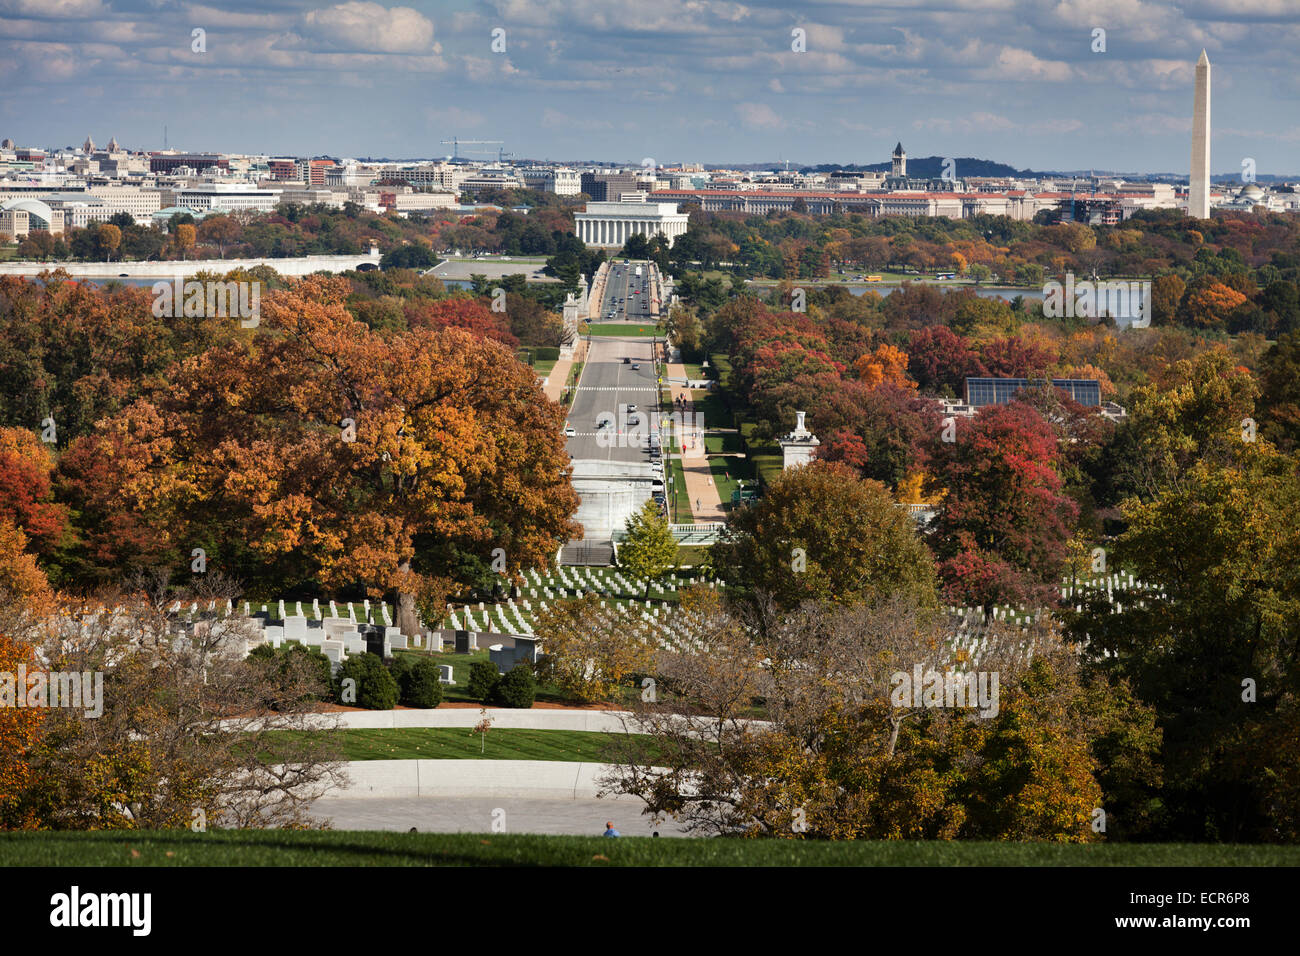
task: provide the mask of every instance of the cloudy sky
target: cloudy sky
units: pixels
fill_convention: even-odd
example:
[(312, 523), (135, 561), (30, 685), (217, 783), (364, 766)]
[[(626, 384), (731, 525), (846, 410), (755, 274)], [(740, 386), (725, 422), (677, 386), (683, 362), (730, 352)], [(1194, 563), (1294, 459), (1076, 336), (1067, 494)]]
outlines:
[[(170, 145), (191, 149), (303, 155), (429, 157), (451, 152), (442, 139), (502, 140), (518, 157), (626, 162), (880, 162), (901, 139), (911, 156), (979, 156), (1026, 168), (1187, 172), (1193, 64), (1204, 46), (1213, 64), (1214, 173), (1233, 173), (1250, 156), (1261, 174), (1300, 174), (1300, 0), (837, 0), (803, 4), (782, 0), (382, 0), (209, 0), (0, 0), (0, 133), (24, 145), (79, 145), (88, 133), (101, 145), (113, 136), (129, 148), (160, 148), (166, 123)], [(205, 30), (205, 52), (195, 52), (194, 29)]]

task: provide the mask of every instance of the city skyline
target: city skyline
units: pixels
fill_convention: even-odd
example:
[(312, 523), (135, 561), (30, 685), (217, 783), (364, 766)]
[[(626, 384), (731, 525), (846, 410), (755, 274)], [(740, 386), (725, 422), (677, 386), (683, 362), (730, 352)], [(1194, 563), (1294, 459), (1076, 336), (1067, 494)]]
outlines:
[(305, 3), (186, 5), (145, 0), (0, 0), (0, 96), (7, 135), (22, 145), (74, 145), (88, 133), (136, 149), (161, 149), (165, 124), (170, 145), (195, 151), (412, 158), (450, 155), (449, 138), (500, 140), (518, 158), (673, 163), (879, 163), (899, 138), (912, 156), (972, 156), (1038, 170), (1101, 169), (1151, 174), (1187, 172), (1195, 61), (1203, 46), (1215, 65), (1216, 115), (1233, 118), (1213, 129), (1214, 176), (1229, 174), (1249, 157), (1260, 176), (1295, 174), (1300, 93), (1295, 40), (1300, 36), (1283, 0), (1255, 3), (1246, 15), (1224, 0), (1172, 4), (1139, 2), (1027, 4), (1006, 0), (963, 0), (960, 17), (919, 0), (883, 10), (821, 2), (793, 15), (762, 4), (669, 2), (648, 13), (629, 3)]

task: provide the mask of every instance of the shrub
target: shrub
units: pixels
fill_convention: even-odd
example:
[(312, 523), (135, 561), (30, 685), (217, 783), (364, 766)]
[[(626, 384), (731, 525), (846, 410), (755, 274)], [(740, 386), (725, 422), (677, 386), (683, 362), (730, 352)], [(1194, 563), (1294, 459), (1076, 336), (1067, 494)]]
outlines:
[(396, 681), (379, 656), (367, 652), (348, 657), (341, 665), (335, 685), (338, 701), (342, 703), (343, 680), (350, 679), (355, 681), (356, 697), (355, 705), (363, 708), (381, 710), (393, 709), (397, 703), (400, 692)]
[(467, 688), (467, 695), (473, 699), (485, 702), (489, 700), (493, 690), (501, 678), (496, 665), (490, 661), (478, 661), (471, 665)]
[(326, 697), (331, 684), (332, 665), (329, 659), (320, 649), (306, 646), (295, 643), (281, 649), (285, 662), (285, 667), (292, 666), (293, 662), (299, 662), (316, 676), (320, 682), (321, 692), (318, 696), (322, 698)]
[(270, 644), (261, 644), (249, 651), (248, 662), (260, 671), (261, 677), (267, 684), (267, 706), (276, 707), (269, 701), (277, 696), (277, 691), (287, 691), (291, 685), (314, 688), (294, 698), (299, 702), (328, 699), (331, 688), (331, 663), (318, 649), (292, 644), (277, 649)]
[(529, 664), (519, 663), (499, 679), (493, 689), (490, 701), (497, 706), (526, 709), (532, 707), (535, 699), (537, 685)]
[(411, 655), (398, 655), (393, 660), (391, 671), (398, 684), (400, 695), (400, 701), (403, 705), (422, 708), (435, 708), (442, 702), (443, 692), (439, 668), (436, 662), (430, 658)]

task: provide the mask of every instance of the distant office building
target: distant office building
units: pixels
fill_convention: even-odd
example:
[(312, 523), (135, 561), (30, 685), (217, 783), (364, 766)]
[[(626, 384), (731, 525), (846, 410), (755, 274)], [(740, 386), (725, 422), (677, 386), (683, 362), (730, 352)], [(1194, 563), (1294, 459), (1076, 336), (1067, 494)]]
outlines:
[(581, 177), (577, 171), (566, 167), (556, 168), (532, 168), (519, 170), (518, 174), (529, 188), (555, 193), (557, 195), (578, 195), (582, 190)]
[(384, 169), (377, 178), (381, 181), (402, 182), (415, 187), (434, 187), (444, 191), (460, 192), (462, 184), (470, 177), (478, 172), (474, 167), (461, 164), (454, 164), (445, 162), (393, 169)]
[(587, 194), (595, 202), (618, 202), (626, 195), (639, 194), (643, 192), (637, 173), (589, 173), (580, 175), (580, 192)]
[(0, 201), (0, 231), (16, 239), (24, 238), (32, 231), (45, 231), (55, 235), (64, 233), (64, 214), (40, 199), (30, 198), (18, 198)]
[(669, 202), (646, 202), (643, 198), (636, 200), (629, 198), (619, 202), (589, 202), (584, 212), (575, 213), (575, 229), (578, 236), (586, 245), (619, 248), (633, 235), (640, 234), (649, 238), (657, 234), (663, 235), (671, 246), (676, 238), (687, 231), (689, 216), (679, 212), (676, 204)]
[(423, 212), (438, 209), (449, 209), (458, 204), (458, 195), (450, 192), (418, 192), (390, 190), (379, 190), (379, 205), (384, 209), (404, 216), (412, 212)]
[(148, 225), (152, 220), (153, 214), (161, 209), (161, 194), (156, 190), (124, 185), (98, 186), (89, 187), (88, 192), (102, 201), (104, 208), (108, 213), (107, 219), (121, 212), (128, 213), (139, 225)]
[(274, 180), (287, 182), (302, 181), (298, 177), (297, 161), (291, 158), (280, 158), (278, 159), (269, 159), (267, 163), (267, 169), (269, 177)]
[(329, 187), (347, 187), (370, 186), (376, 177), (373, 171), (354, 163), (342, 166), (336, 166), (325, 170), (325, 185)]
[(279, 191), (279, 203), (284, 204), (311, 205), (321, 205), (332, 208), (341, 209), (347, 200), (346, 191), (292, 184), (287, 186)]
[(473, 194), (488, 189), (519, 189), (524, 188), (525, 184), (523, 179), (514, 174), (496, 170), (483, 170), (475, 174), (464, 178), (461, 182), (459, 188), (461, 192)]
[[(967, 404), (976, 409), (992, 404), (1007, 405), (1021, 389), (1044, 385), (1046, 380), (1034, 380), (1022, 378), (967, 378), (965, 385)], [(1096, 380), (1078, 379), (1051, 379), (1051, 385), (1067, 392), (1073, 400), (1087, 407), (1101, 407), (1100, 383)]]
[(175, 194), (175, 205), (188, 209), (219, 213), (246, 211), (270, 212), (280, 200), (280, 192), (235, 184), (212, 184), (178, 189)]
[(225, 170), (229, 170), (229, 162), (224, 157), (214, 154), (170, 153), (172, 154), (151, 154), (149, 161), (149, 168), (151, 172), (171, 173), (183, 167), (197, 172), (214, 167)]
[(324, 159), (300, 159), (295, 162), (296, 174), (294, 180), (303, 182), (310, 187), (324, 187), (326, 183), (326, 177), (327, 171), (335, 166), (334, 160)]
[(51, 210), (62, 213), (64, 228), (84, 228), (93, 222), (105, 222), (119, 211), (111, 208), (101, 199), (85, 191), (73, 191), (46, 195), (44, 200)]

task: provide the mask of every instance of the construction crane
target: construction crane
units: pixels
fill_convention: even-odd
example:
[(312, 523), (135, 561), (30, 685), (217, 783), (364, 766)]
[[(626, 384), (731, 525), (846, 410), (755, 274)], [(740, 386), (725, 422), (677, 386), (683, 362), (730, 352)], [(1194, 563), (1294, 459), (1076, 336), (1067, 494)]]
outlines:
[[(450, 144), (453, 145), (453, 159), (459, 159), (459, 148), (461, 144), (488, 145), (492, 145), (503, 146), (503, 141), (462, 140), (457, 137), (453, 137), (452, 139), (439, 141), (444, 145)], [(490, 156), (491, 150), (471, 150), (469, 152), (488, 153)]]
[(498, 150), (498, 165), (503, 164), (504, 158), (508, 157), (512, 158), (516, 155), (512, 152), (504, 151), (503, 148)]

